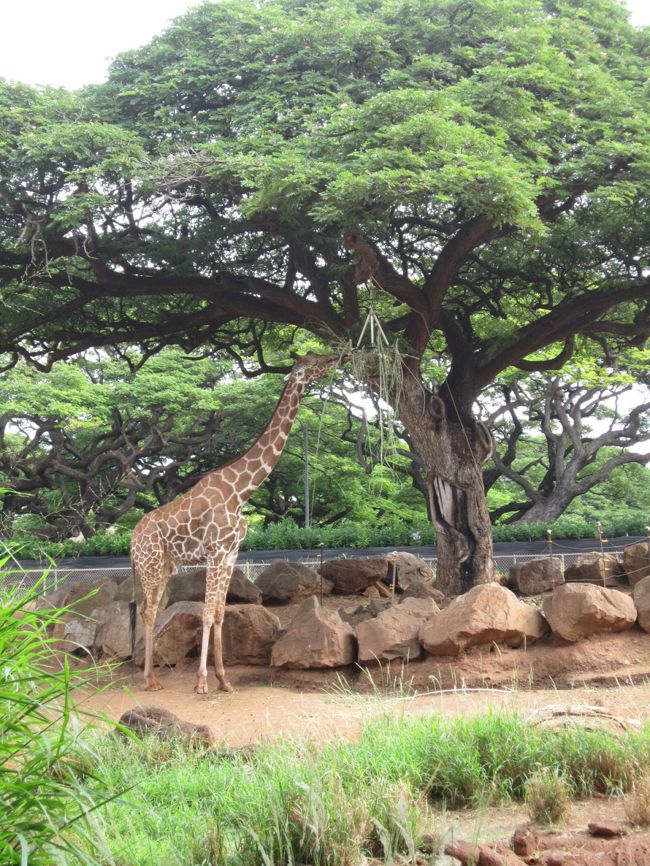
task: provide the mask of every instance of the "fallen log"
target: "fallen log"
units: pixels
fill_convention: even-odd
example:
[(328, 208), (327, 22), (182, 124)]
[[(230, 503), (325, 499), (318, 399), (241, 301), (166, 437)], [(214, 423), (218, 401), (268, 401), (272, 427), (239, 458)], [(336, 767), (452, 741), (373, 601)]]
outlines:
[(584, 727), (590, 727), (588, 723), (591, 719), (601, 721), (601, 726), (595, 725), (590, 726), (598, 729), (602, 727), (602, 723), (610, 722), (624, 731), (635, 730), (641, 730), (641, 721), (634, 719), (630, 719), (614, 714), (602, 707), (578, 704), (554, 704), (539, 708), (528, 715), (525, 720), (529, 725), (536, 726), (547, 722), (556, 721), (570, 724), (573, 720), (580, 719), (585, 720)]

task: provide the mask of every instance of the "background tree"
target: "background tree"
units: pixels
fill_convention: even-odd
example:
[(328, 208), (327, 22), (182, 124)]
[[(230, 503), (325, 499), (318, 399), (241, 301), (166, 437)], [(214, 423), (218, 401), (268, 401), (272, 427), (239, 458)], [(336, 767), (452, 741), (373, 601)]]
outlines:
[(6, 490), (0, 498), (6, 533), (11, 531), (12, 518), (24, 514), (39, 515), (38, 534), (59, 538), (77, 527), (87, 536), (97, 528), (113, 523), (133, 507), (150, 508), (190, 487), (205, 470), (231, 454), (217, 436), (224, 418), (215, 389), (224, 369), (209, 360), (183, 364), (181, 352), (168, 350), (156, 357), (136, 379), (121, 359), (83, 357), (71, 363), (60, 363), (48, 375), (20, 364), (0, 379), (0, 480)]
[(487, 491), (500, 479), (508, 479), (511, 496), (491, 513), (494, 520), (506, 515), (507, 522), (551, 522), (564, 513), (573, 501), (608, 479), (617, 467), (634, 463), (644, 466), (650, 459), (650, 390), (636, 378), (634, 366), (603, 377), (602, 373), (585, 357), (583, 365), (569, 364), (562, 375), (536, 374), (509, 376), (486, 395), (494, 407), (487, 421), (495, 433), (496, 447), (492, 464), (483, 475)]
[[(430, 511), (438, 532), (440, 581), (458, 590), (492, 577), (490, 527), (481, 468), (491, 451), (490, 436), (474, 415), (475, 398), (502, 372), (515, 365), (528, 371), (558, 368), (571, 356), (575, 333), (592, 341), (592, 349), (609, 358), (624, 344), (644, 342), (650, 330), (650, 283), (647, 277), (648, 210), (647, 33), (633, 30), (615, 0), (429, 0), (339, 0), (332, 2), (226, 0), (196, 8), (144, 48), (117, 58), (107, 83), (77, 96), (5, 86), (0, 101), (3, 129), (0, 147), (0, 266), (5, 314), (0, 343), (10, 365), (23, 355), (46, 367), (91, 346), (138, 345), (148, 356), (168, 344), (221, 347), (259, 355), (258, 322), (292, 325), (336, 346), (356, 340), (368, 312), (365, 284), (373, 284), (385, 329), (401, 349), (403, 386), (390, 397), (425, 470)], [(446, 354), (448, 375), (437, 390), (429, 390), (424, 358), (431, 347)], [(279, 357), (259, 369), (277, 371)]]
[[(55, 365), (48, 374), (20, 364), (0, 377), (0, 488), (0, 511), (5, 536), (10, 536), (16, 517), (38, 537), (66, 538), (76, 526), (87, 537), (123, 518), (130, 524), (138, 515), (174, 498), (194, 485), (205, 473), (240, 455), (258, 435), (284, 387), (279, 375), (247, 380), (231, 364), (184, 357), (180, 351), (166, 348), (135, 375), (121, 358), (85, 357)], [(305, 399), (300, 419), (275, 471), (256, 493), (250, 504), (250, 521), (264, 525), (289, 517), (302, 525), (305, 513), (304, 486), (305, 461), (303, 427), (309, 432), (310, 514), (319, 525), (343, 518), (373, 521), (392, 517), (415, 518), (424, 508), (407, 481), (377, 465), (372, 424), (369, 433), (342, 397), (324, 390)], [(357, 462), (356, 443), (363, 435), (364, 467)]]

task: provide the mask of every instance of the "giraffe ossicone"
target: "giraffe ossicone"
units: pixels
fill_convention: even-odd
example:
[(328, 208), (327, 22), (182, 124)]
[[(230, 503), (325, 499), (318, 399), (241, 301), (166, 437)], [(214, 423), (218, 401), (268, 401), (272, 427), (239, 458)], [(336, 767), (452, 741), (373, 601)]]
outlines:
[(203, 628), (200, 658), (195, 691), (200, 694), (208, 694), (207, 663), (210, 630), (214, 627), (214, 662), (216, 676), (221, 690), (231, 691), (223, 666), (221, 632), (228, 586), (247, 527), (242, 511), (247, 500), (271, 472), (284, 448), (298, 410), (303, 393), (310, 382), (320, 378), (341, 361), (341, 355), (321, 356), (309, 353), (296, 359), (274, 412), (260, 435), (250, 448), (238, 458), (206, 475), (190, 490), (173, 501), (146, 514), (134, 528), (131, 545), (131, 560), (134, 578), (141, 581), (143, 593), (142, 613), (145, 635), (145, 653), (144, 674), (148, 691), (163, 688), (153, 669), (153, 631), (157, 612), (165, 587), (177, 566), (206, 563), (206, 589), (203, 612)]

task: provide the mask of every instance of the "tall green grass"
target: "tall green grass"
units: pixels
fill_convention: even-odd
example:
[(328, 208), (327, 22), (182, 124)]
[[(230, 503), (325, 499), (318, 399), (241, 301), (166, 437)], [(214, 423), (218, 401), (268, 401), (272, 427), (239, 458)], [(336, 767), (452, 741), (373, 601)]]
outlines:
[[(80, 728), (70, 696), (74, 678), (64, 656), (57, 654), (47, 633), (60, 615), (60, 611), (37, 609), (41, 591), (38, 586), (30, 590), (11, 589), (0, 594), (0, 863), (35, 866), (72, 863), (93, 864), (98, 862), (92, 852), (96, 842), (97, 824), (93, 814), (106, 798), (102, 794), (103, 784), (92, 770), (85, 769), (79, 758), (87, 753), (86, 739), (80, 736)], [(87, 768), (96, 761), (88, 755)]]
[(135, 784), (129, 800), (112, 802), (104, 812), (112, 854), (103, 862), (123, 866), (210, 864), (214, 866), (293, 866), (306, 862), (318, 866), (349, 866), (373, 855), (390, 862), (400, 854), (413, 858), (423, 831), (430, 832), (439, 820), (435, 813), (445, 807), (474, 806), (524, 798), (529, 779), (545, 766), (565, 780), (574, 797), (625, 792), (650, 765), (650, 730), (621, 737), (576, 729), (553, 731), (533, 729), (515, 715), (492, 714), (465, 720), (384, 718), (367, 726), (357, 743), (318, 744), (286, 742), (261, 748), (255, 755), (196, 752), (168, 743), (103, 741), (97, 745), (101, 772), (114, 791)]

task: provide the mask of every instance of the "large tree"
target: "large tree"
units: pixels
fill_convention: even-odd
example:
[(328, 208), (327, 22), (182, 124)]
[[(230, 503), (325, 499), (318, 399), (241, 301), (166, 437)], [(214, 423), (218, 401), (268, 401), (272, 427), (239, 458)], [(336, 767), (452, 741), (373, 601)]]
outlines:
[[(107, 83), (77, 96), (5, 86), (0, 95), (3, 133), (0, 145), (0, 274), (5, 312), (0, 341), (9, 365), (21, 355), (44, 367), (93, 345), (138, 345), (149, 354), (170, 343), (259, 354), (259, 322), (296, 326), (333, 345), (355, 344), (368, 312), (369, 295), (402, 359), (402, 386), (390, 396), (425, 469), (431, 513), (438, 532), (440, 580), (459, 590), (492, 577), (491, 532), (480, 471), (492, 448), (489, 432), (474, 417), (475, 398), (505, 369), (557, 369), (570, 357), (577, 333), (607, 358), (623, 343), (642, 343), (650, 331), (649, 231), (648, 34), (632, 29), (616, 0), (329, 0), (226, 0), (197, 7), (147, 46), (116, 58)], [(446, 376), (438, 389), (427, 388), (426, 352), (432, 347), (446, 355)]]

